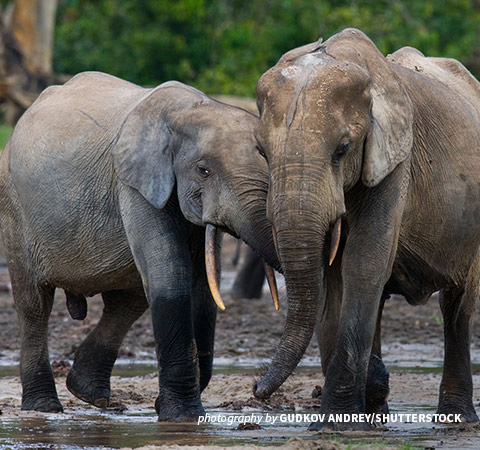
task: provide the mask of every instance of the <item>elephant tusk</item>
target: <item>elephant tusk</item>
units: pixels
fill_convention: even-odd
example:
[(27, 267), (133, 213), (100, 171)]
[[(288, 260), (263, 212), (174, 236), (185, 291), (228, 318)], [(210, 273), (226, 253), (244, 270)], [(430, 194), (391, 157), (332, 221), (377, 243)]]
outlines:
[(274, 271), (272, 267), (265, 263), (264, 267), (265, 269), (266, 276), (269, 287), (273, 301), (275, 310), (279, 311), (278, 291)]
[(332, 232), (330, 250), (329, 266), (331, 266), (336, 256), (338, 249), (340, 241), (341, 231), (341, 227), (342, 219), (340, 216), (336, 221), (333, 228)]
[(217, 239), (217, 228), (213, 225), (207, 223), (205, 238), (205, 263), (208, 283), (212, 296), (217, 306), (223, 311), (225, 310), (225, 306), (220, 294), (218, 286), (215, 256), (215, 252)]

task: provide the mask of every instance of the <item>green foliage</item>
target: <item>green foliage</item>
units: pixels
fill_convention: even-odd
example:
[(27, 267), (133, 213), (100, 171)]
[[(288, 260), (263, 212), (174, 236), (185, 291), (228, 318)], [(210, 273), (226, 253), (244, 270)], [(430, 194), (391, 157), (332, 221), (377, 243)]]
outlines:
[(254, 1), (232, 0), (100, 0), (60, 0), (57, 19), (54, 57), (55, 71), (72, 74), (86, 70), (104, 71), (143, 85), (155, 85), (170, 79), (176, 79), (195, 86), (211, 94), (217, 93), (253, 96), (256, 80), (287, 50), (316, 40), (321, 36), (326, 38), (346, 27), (358, 27), (370, 36), (385, 54), (407, 45), (413, 46), (430, 56), (449, 56), (465, 61), (470, 59), (478, 43), (480, 24), (479, 0), (272, 0)]
[(12, 133), (13, 129), (11, 126), (0, 124), (0, 150), (4, 148), (9, 138)]

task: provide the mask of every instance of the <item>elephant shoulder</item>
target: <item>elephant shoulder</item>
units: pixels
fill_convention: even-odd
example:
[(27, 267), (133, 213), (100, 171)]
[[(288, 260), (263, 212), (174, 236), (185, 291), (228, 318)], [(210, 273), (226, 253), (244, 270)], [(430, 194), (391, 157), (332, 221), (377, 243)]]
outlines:
[(426, 57), (418, 50), (411, 47), (403, 47), (387, 57), (389, 61), (421, 74), (429, 78), (440, 82), (465, 99), (469, 101), (480, 102), (480, 84), (473, 75), (469, 72), (465, 66), (458, 61), (452, 58), (430, 57)]

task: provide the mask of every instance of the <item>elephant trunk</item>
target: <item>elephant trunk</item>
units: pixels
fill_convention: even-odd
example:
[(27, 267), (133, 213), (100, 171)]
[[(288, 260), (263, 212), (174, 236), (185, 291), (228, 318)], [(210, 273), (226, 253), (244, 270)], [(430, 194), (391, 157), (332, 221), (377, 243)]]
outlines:
[[(275, 308), (278, 309), (278, 293), (276, 287), (274, 274), (272, 268), (282, 273), (282, 270), (273, 240), (272, 226), (266, 217), (265, 208), (268, 185), (264, 180), (268, 176), (264, 173), (256, 174), (255, 169), (243, 173), (252, 173), (252, 178), (247, 177), (243, 174), (231, 180), (225, 180), (231, 187), (225, 191), (230, 193), (223, 201), (219, 202), (223, 207), (223, 220), (218, 220), (218, 215), (216, 222), (223, 223), (223, 227), (230, 230), (250, 246), (265, 262), (269, 266), (266, 270)], [(206, 228), (205, 251), (207, 277), (212, 295), (218, 307), (224, 311), (225, 306), (219, 292), (216, 275), (215, 250), (218, 246), (219, 233), (216, 227), (204, 220), (207, 224)]]
[(226, 226), (232, 230), (259, 255), (260, 255), (267, 264), (279, 272), (283, 272), (274, 243), (274, 238), (271, 224), (266, 217), (265, 207), (268, 188), (268, 184), (264, 181), (258, 181), (266, 178), (266, 174), (261, 175), (257, 175), (258, 180), (248, 178), (247, 182), (242, 178), (233, 180), (232, 184), (235, 188), (235, 197), (238, 199), (234, 206), (230, 215), (232, 221)]
[[(324, 293), (324, 265), (328, 259), (324, 253), (325, 241), (331, 229), (332, 241), (339, 241), (333, 236), (340, 234), (336, 219), (340, 215), (335, 201), (319, 203), (319, 196), (314, 192), (321, 192), (320, 187), (302, 176), (295, 181), (294, 176), (290, 175), (289, 181), (305, 188), (299, 192), (282, 192), (278, 194), (273, 191), (273, 208), (277, 242), (287, 287), (288, 307), (286, 322), (283, 334), (267, 373), (263, 377), (254, 387), (254, 395), (258, 398), (267, 398), (281, 385), (297, 366), (311, 340), (314, 331), (320, 300)], [(333, 243), (334, 254), (338, 244)]]

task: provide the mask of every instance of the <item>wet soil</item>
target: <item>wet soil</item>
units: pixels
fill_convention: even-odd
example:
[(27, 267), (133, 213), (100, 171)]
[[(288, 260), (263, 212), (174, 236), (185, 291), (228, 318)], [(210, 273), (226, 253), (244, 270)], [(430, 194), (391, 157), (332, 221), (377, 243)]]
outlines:
[[(213, 424), (206, 426), (161, 424), (157, 423), (153, 406), (159, 386), (154, 366), (155, 362), (153, 334), (148, 311), (136, 322), (125, 339), (112, 382), (112, 406), (104, 412), (73, 397), (65, 388), (65, 377), (75, 349), (93, 328), (101, 315), (102, 303), (100, 296), (88, 299), (88, 315), (84, 321), (74, 321), (68, 316), (63, 291), (58, 291), (50, 322), (49, 340), (50, 356), (57, 374), (57, 387), (65, 414), (45, 414), (20, 411), (21, 388), (18, 375), (19, 331), (12, 297), (8, 290), (8, 273), (0, 260), (0, 448), (35, 448), (41, 443), (42, 448), (133, 448), (156, 445), (223, 446), (242, 445), (246, 448), (273, 445), (285, 445), (289, 448), (344, 448), (352, 445), (367, 448), (480, 448), (480, 430), (477, 426), (405, 423), (393, 423), (366, 433), (325, 433), (318, 435), (307, 431), (308, 422), (289, 423), (278, 426), (260, 422), (260, 428), (237, 429), (237, 424)], [(286, 304), (281, 294), (281, 311), (275, 312), (267, 288), (262, 299), (234, 301), (228, 293), (235, 274), (230, 259), (236, 243), (228, 237), (224, 245), (222, 290), (227, 310), (218, 314), (215, 350), (215, 374), (201, 398), (208, 413), (221, 415), (317, 413), (321, 399), (312, 397), (312, 391), (323, 383), (316, 339), (312, 341), (300, 366), (276, 394), (266, 401), (259, 401), (252, 396), (252, 386), (262, 367), (271, 358), (283, 328)], [(437, 298), (433, 297), (427, 305), (412, 307), (399, 297), (392, 297), (386, 304), (382, 325), (384, 360), (391, 373), (391, 391), (389, 403), (392, 413), (435, 413), (443, 354), (443, 325)], [(480, 318), (477, 310), (472, 342), (472, 356), (474, 363), (474, 404), (480, 413)], [(280, 288), (284, 282), (279, 278)]]

